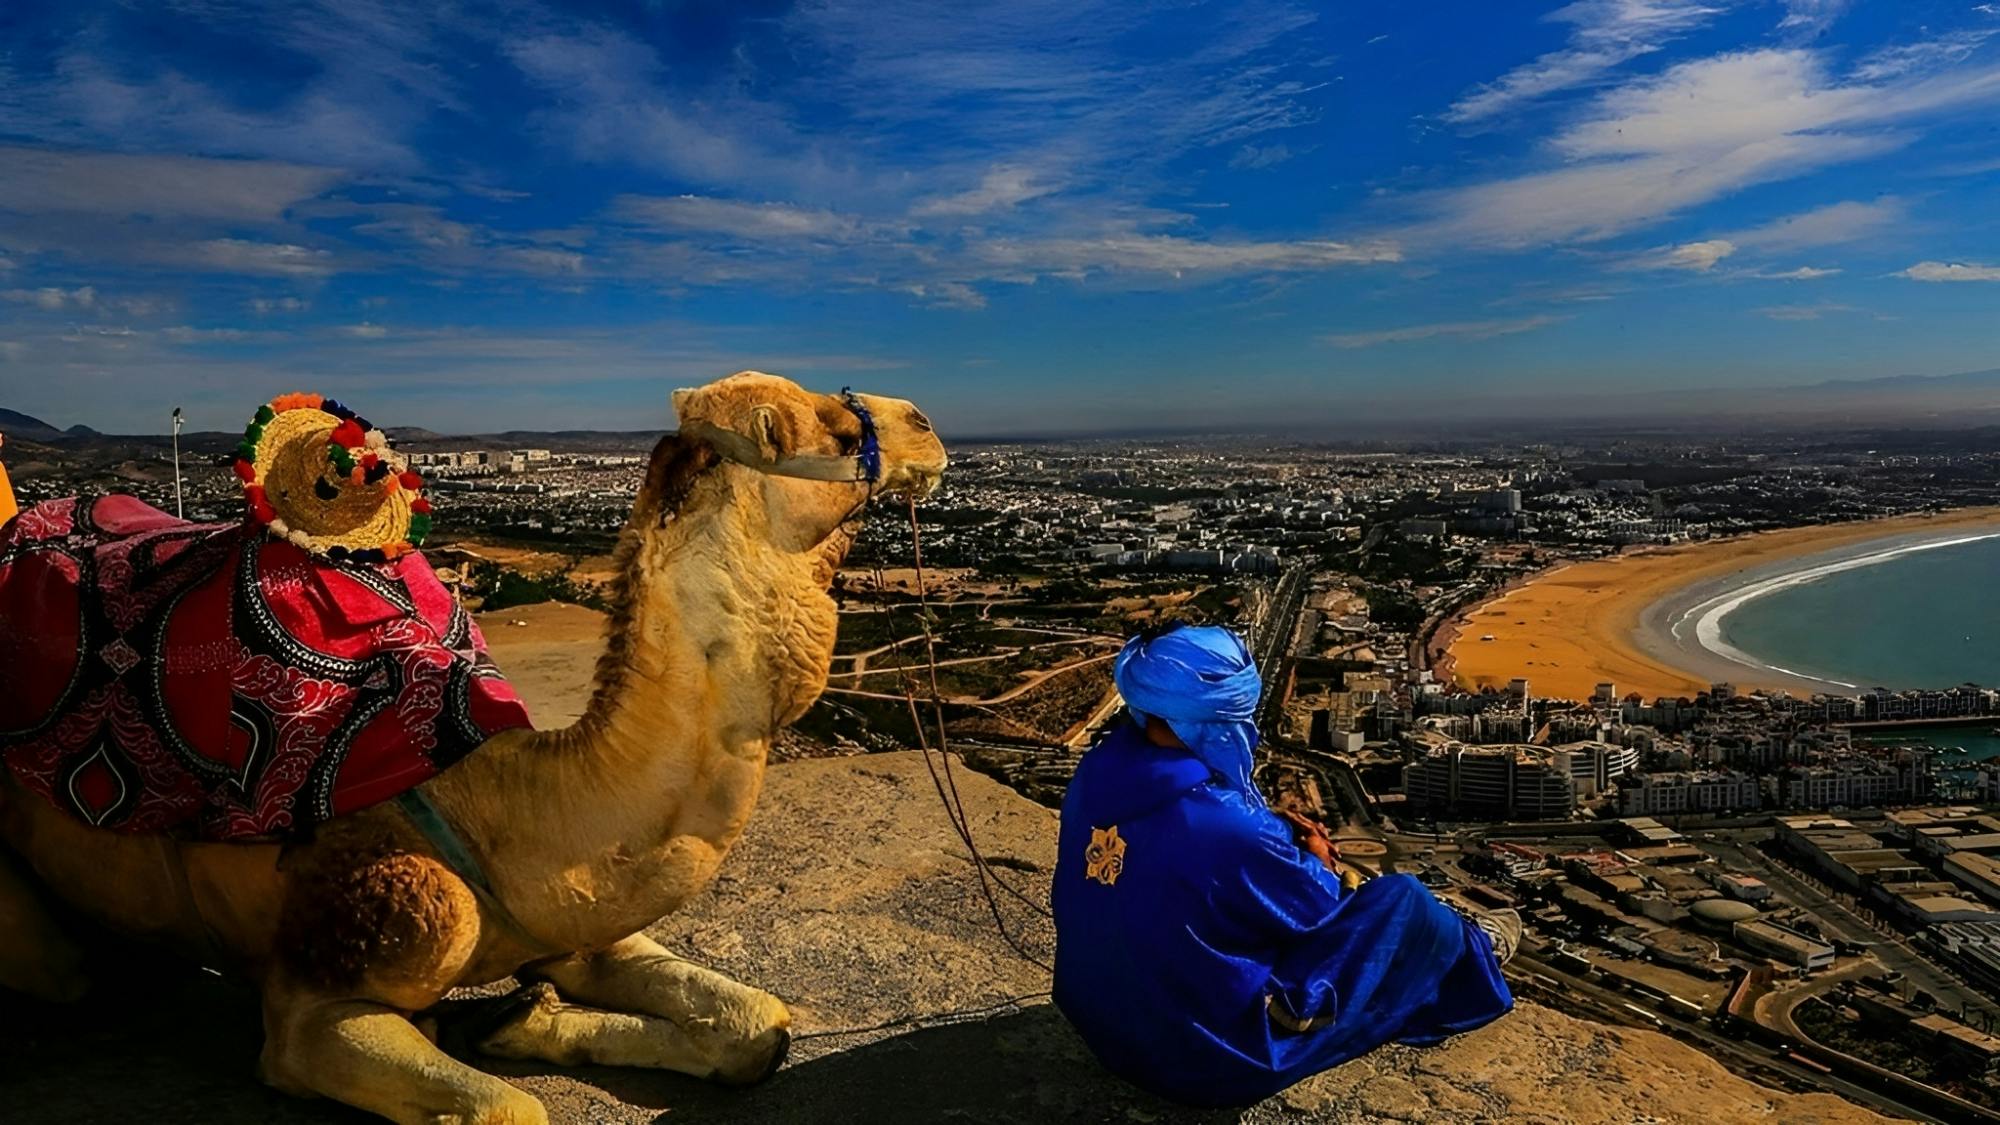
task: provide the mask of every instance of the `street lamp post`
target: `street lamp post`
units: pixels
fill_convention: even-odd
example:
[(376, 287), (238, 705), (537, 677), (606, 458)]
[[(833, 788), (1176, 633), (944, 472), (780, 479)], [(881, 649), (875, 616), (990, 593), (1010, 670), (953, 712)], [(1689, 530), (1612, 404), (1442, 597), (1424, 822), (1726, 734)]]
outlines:
[(184, 422), (182, 409), (176, 406), (172, 414), (173, 454), (175, 481), (176, 514), (178, 519), (185, 519), (182, 481), (178, 443), (178, 437)]

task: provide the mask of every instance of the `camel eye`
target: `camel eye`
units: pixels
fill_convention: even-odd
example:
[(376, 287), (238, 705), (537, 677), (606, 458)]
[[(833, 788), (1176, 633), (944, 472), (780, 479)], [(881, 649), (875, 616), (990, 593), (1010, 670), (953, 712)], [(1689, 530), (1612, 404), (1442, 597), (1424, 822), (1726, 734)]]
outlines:
[(934, 432), (934, 426), (925, 414), (921, 411), (913, 408), (910, 413), (909, 420), (914, 427), (921, 432)]

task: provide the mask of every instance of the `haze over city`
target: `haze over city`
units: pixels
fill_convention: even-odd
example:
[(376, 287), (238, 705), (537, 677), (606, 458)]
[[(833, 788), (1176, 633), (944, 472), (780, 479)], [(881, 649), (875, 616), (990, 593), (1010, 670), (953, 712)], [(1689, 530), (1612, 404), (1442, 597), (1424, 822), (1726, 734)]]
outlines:
[[(303, 385), (351, 396), (384, 421), (445, 431), (665, 426), (665, 389), (747, 366), (923, 399), (953, 433), (1351, 426), (1372, 420), (1647, 412), (1683, 389), (1754, 388), (1788, 410), (1788, 388), (1841, 380), (1990, 371), (2000, 339), (2000, 233), (1990, 201), (2000, 170), (2000, 6), (1951, 2), (1584, 0), (1566, 5), (1315, 6), (1269, 0), (1248, 4), (1007, 4), (940, 21), (929, 3), (677, 4), (585, 11), (539, 4), (8, 5), (0, 37), (0, 403), (60, 425), (154, 432), (177, 404), (197, 429), (231, 429), (264, 393)], [(1988, 379), (1930, 387), (1918, 412), (1980, 400)]]

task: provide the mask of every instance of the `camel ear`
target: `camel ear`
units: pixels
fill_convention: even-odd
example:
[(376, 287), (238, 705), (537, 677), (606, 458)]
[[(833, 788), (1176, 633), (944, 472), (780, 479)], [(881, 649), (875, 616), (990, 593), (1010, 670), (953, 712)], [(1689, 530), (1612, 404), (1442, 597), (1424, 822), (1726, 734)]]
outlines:
[(686, 422), (688, 408), (696, 391), (692, 388), (682, 388), (671, 392), (671, 403), (678, 420)]
[(768, 463), (774, 463), (789, 455), (792, 451), (793, 443), (784, 420), (776, 408), (769, 405), (759, 405), (752, 409), (750, 419), (750, 436), (756, 441), (763, 459)]

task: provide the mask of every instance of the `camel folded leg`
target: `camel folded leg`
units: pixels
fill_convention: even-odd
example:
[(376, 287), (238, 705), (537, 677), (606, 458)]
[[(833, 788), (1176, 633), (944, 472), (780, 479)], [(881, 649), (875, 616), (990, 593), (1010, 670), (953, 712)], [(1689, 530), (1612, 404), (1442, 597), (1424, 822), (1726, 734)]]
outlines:
[[(608, 948), (540, 966), (532, 974), (555, 985), (563, 997), (603, 1012), (576, 1009), (527, 1019), (549, 1029), (542, 1034), (555, 1035), (555, 1028), (607, 1052), (630, 1050), (660, 1060), (628, 1064), (660, 1067), (731, 1083), (757, 1082), (780, 1066), (790, 1043), (789, 1010), (775, 996), (679, 958), (644, 935), (634, 935)], [(657, 1038), (649, 1056), (633, 1046), (643, 1035)]]
[(60, 930), (38, 888), (22, 871), (17, 860), (0, 852), (0, 988), (16, 990), (44, 1000), (67, 1002), (80, 998), (88, 987), (82, 951)]
[(601, 1010), (562, 1001), (553, 985), (542, 983), (528, 986), (519, 996), (519, 1006), (477, 1044), (481, 1052), (503, 1058), (537, 1060), (563, 1066), (593, 1065), (661, 1069), (706, 1078), (718, 1078), (720, 1061), (712, 1045), (663, 1017)]
[(401, 1013), (371, 1001), (285, 996), (266, 991), (266, 1041), (261, 1062), (263, 1080), (290, 1094), (325, 1096), (405, 1125), (549, 1125), (546, 1110), (536, 1098), (501, 1080), (447, 1056)]

